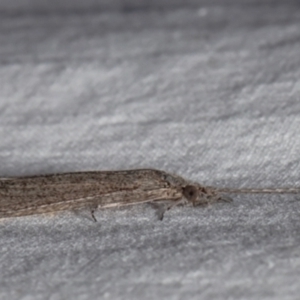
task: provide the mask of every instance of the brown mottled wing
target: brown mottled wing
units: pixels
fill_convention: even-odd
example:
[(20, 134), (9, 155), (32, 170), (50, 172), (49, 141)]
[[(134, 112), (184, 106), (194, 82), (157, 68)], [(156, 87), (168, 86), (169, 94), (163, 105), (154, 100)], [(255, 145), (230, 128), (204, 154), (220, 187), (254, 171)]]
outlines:
[(0, 179), (0, 218), (4, 217), (26, 215), (57, 211), (62, 210), (77, 209), (91, 205), (96, 205), (102, 207), (109, 207), (127, 205), (152, 201), (165, 199), (174, 200), (181, 197), (181, 192), (175, 184), (168, 179), (173, 178), (175, 182), (177, 178), (162, 171), (148, 169), (148, 170), (111, 171), (97, 172), (84, 172), (59, 174), (18, 178)]

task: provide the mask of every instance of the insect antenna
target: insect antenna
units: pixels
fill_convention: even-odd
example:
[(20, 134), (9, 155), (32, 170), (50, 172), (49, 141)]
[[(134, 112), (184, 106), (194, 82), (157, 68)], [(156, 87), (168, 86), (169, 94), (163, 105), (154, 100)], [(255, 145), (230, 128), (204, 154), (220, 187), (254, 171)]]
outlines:
[(299, 193), (300, 195), (300, 187), (298, 188), (261, 188), (257, 189), (251, 188), (243, 188), (239, 189), (229, 188), (220, 188), (216, 190), (220, 193), (237, 194), (297, 194)]

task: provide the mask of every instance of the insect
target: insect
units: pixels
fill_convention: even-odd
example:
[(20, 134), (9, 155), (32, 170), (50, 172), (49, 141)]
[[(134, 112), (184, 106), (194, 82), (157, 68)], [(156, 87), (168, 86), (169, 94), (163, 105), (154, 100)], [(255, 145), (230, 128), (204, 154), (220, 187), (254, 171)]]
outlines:
[(233, 201), (226, 195), (233, 193), (300, 193), (300, 188), (266, 189), (242, 189), (216, 188), (202, 185), (186, 180), (179, 176), (155, 169), (138, 169), (136, 170), (83, 172), (67, 173), (25, 177), (5, 178), (0, 178), (0, 218), (14, 217), (68, 210), (76, 210), (84, 208), (90, 209), (92, 217), (96, 222), (94, 214), (95, 208), (106, 208), (147, 203), (151, 203), (158, 211), (159, 219), (162, 219), (165, 212), (175, 206), (190, 204), (194, 206), (203, 205), (218, 202), (228, 202)]

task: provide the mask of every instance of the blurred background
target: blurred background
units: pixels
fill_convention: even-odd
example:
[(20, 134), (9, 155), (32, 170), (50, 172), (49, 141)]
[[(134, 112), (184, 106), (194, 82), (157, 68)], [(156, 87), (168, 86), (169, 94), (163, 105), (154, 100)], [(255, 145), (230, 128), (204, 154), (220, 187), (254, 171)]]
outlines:
[[(0, 177), (91, 170), (110, 170), (140, 168), (159, 168), (204, 184), (222, 187), (299, 187), (300, 69), (300, 6), (298, 1), (214, 0), (184, 0), (144, 1), (100, 0), (74, 1), (0, 0)], [(200, 299), (297, 299), (300, 289), (297, 281), (300, 263), (299, 214), (299, 196), (244, 196), (236, 196), (233, 204), (222, 204), (205, 208), (176, 208), (167, 213), (163, 222), (158, 222), (152, 209), (146, 206), (96, 212), (99, 221), (96, 225), (87, 217), (71, 213), (0, 220), (0, 299), (88, 299), (92, 298), (123, 299)]]

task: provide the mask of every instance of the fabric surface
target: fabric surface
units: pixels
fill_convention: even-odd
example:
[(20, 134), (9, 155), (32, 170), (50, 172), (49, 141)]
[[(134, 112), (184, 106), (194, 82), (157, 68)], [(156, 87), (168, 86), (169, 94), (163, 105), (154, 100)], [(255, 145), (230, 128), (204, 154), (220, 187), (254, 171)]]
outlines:
[[(142, 168), (158, 168), (207, 185), (222, 187), (287, 187), (300, 186), (299, 166), (300, 86), (300, 5), (291, 1), (190, 1), (185, 5), (179, 1), (130, 1), (126, 2), (92, 1), (75, 1), (73, 9), (70, 1), (31, 1), (18, 5), (18, 1), (0, 1), (0, 83), (0, 177), (89, 170), (110, 170)], [(299, 299), (300, 254), (300, 195), (243, 195), (234, 197), (234, 203), (213, 205), (204, 208), (177, 207), (167, 212), (163, 221), (158, 221), (153, 209), (149, 205), (97, 211), (98, 223), (93, 223), (87, 210), (78, 214), (73, 212), (6, 219), (0, 219), (0, 299), (281, 299)]]

